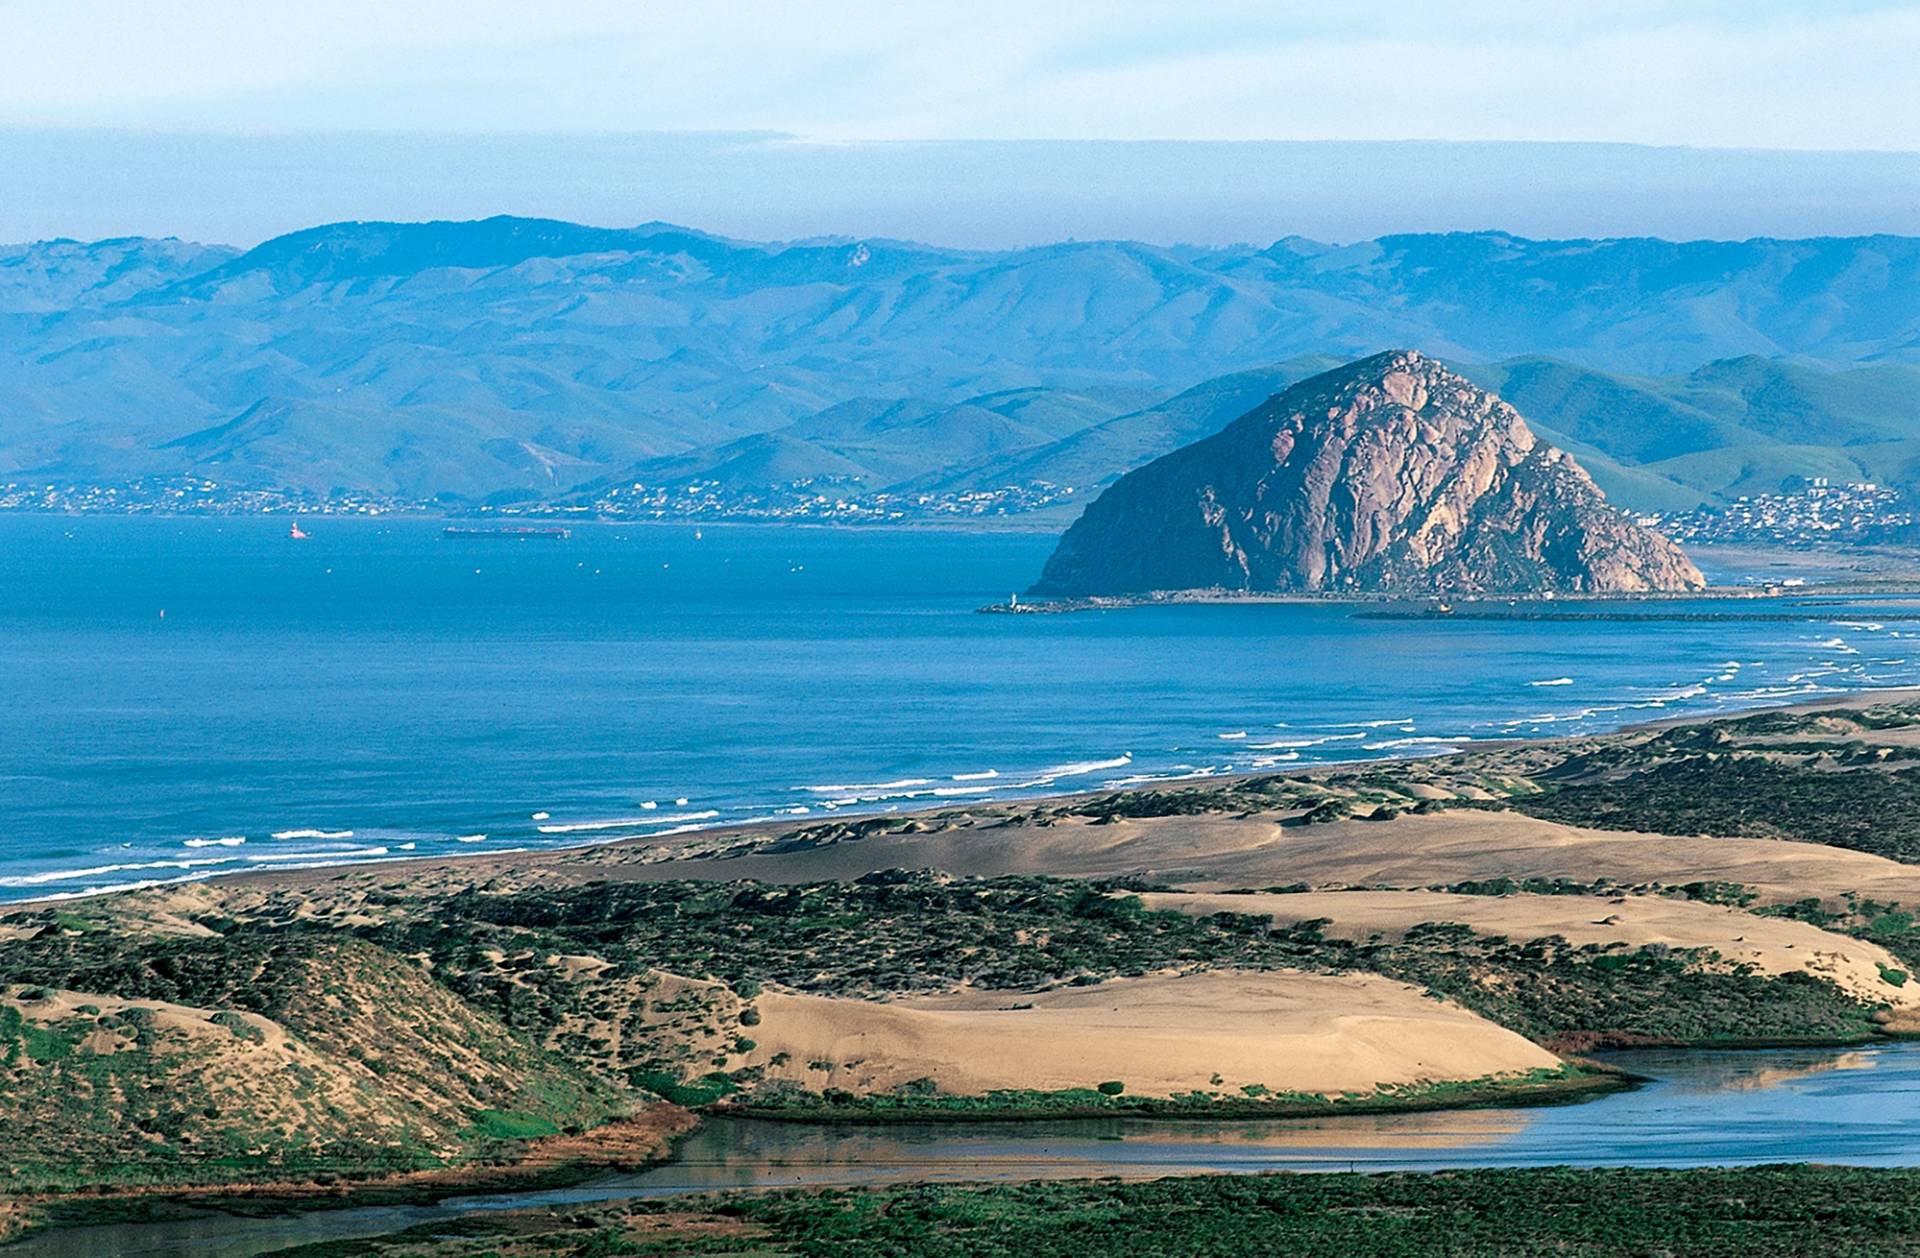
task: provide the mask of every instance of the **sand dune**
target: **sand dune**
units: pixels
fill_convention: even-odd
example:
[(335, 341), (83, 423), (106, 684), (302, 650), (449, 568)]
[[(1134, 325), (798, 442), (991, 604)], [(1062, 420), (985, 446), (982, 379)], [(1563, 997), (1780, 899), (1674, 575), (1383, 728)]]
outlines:
[(931, 835), (883, 836), (806, 851), (718, 860), (688, 860), (602, 870), (603, 876), (650, 878), (751, 878), (774, 882), (854, 877), (876, 869), (936, 867), (961, 875), (1036, 874), (1083, 878), (1139, 875), (1198, 890), (1304, 882), (1315, 886), (1419, 888), (1500, 877), (1675, 885), (1704, 880), (1736, 882), (1757, 890), (1764, 904), (1852, 892), (1879, 900), (1920, 904), (1920, 867), (1846, 849), (1782, 840), (1659, 835), (1582, 829), (1512, 813), (1461, 810), (1382, 821), (1355, 820), (1308, 826), (1282, 826), (1279, 815), (1207, 815), (1130, 819), (1100, 826), (1069, 817), (1045, 826), (1018, 823), (949, 830)]
[(1230, 1092), (1254, 1083), (1282, 1092), (1372, 1092), (1378, 1085), (1468, 1079), (1558, 1066), (1558, 1058), (1523, 1038), (1452, 1004), (1431, 999), (1410, 986), (1375, 976), (1220, 972), (1123, 980), (1033, 994), (979, 991), (885, 1003), (768, 992), (754, 1000), (763, 1020), (751, 1032), (757, 1045), (747, 1060), (773, 1077), (871, 1092), (930, 1076), (947, 1092), (971, 1095), (1006, 1088), (1059, 1089), (1122, 1080), (1130, 1094), (1161, 1096), (1198, 1089)]
[(1196, 891), (1303, 883), (1318, 887), (1424, 888), (1499, 877), (1613, 881), (1625, 886), (1723, 880), (1751, 887), (1765, 904), (1816, 896), (1835, 901), (1847, 892), (1883, 901), (1920, 905), (1920, 867), (1841, 848), (1782, 840), (1659, 835), (1582, 829), (1513, 813), (1460, 810), (1381, 821), (1351, 820), (1310, 826), (1282, 825), (1279, 814), (1170, 816), (1098, 824), (1066, 817), (1045, 825), (1000, 822), (988, 812), (980, 823), (926, 834), (881, 835), (807, 850), (720, 858), (648, 861), (646, 845), (436, 861), (378, 868), (283, 871), (118, 898), (115, 911), (158, 930), (206, 928), (190, 924), (193, 915), (278, 904), (301, 916), (325, 910), (337, 921), (373, 891), (400, 895), (445, 894), (480, 884), (499, 888), (681, 879), (755, 880), (782, 883), (851, 878), (889, 868), (937, 868), (959, 875), (1039, 874), (1083, 878), (1135, 875)]
[(1265, 914), (1282, 924), (1330, 918), (1326, 933), (1340, 938), (1395, 937), (1426, 921), (1466, 924), (1481, 933), (1524, 941), (1557, 935), (1575, 944), (1622, 942), (1634, 947), (1657, 943), (1679, 948), (1712, 948), (1731, 961), (1747, 963), (1767, 974), (1807, 972), (1827, 979), (1863, 1000), (1920, 1011), (1920, 983), (1893, 984), (1882, 978), (1882, 969), (1905, 970), (1885, 948), (1792, 920), (1757, 916), (1734, 908), (1655, 896), (1596, 897), (1544, 895), (1479, 896), (1415, 891), (1340, 891), (1257, 895), (1160, 893), (1143, 896), (1149, 906), (1203, 915), (1221, 912)]
[[(1288, 873), (1285, 880), (1327, 885), (1421, 887), (1497, 877), (1562, 877), (1586, 883), (1608, 878), (1624, 885), (1712, 880), (1739, 883), (1759, 891), (1764, 902), (1794, 901), (1810, 896), (1836, 897), (1848, 891), (1883, 900), (1920, 903), (1920, 868), (1848, 849), (1783, 840), (1659, 835), (1582, 829), (1510, 813), (1445, 812), (1429, 816), (1406, 816), (1390, 822), (1344, 822), (1292, 831), (1282, 853), (1270, 852), (1257, 868)], [(1225, 862), (1217, 873), (1255, 873), (1254, 863)]]

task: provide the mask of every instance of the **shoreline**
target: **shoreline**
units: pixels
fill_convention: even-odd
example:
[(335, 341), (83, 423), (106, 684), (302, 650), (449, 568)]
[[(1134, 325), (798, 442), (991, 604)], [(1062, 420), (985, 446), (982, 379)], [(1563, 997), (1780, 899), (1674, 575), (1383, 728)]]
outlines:
[[(916, 1115), (870, 1118), (733, 1110), (718, 1106), (678, 1111), (687, 1118), (663, 1133), (665, 1148), (644, 1159), (623, 1163), (583, 1160), (545, 1166), (499, 1162), (409, 1176), (293, 1186), (288, 1180), (249, 1186), (239, 1182), (170, 1188), (156, 1185), (136, 1192), (37, 1193), (14, 1199), (13, 1231), (0, 1233), (0, 1256), (37, 1236), (105, 1225), (161, 1224), (235, 1218), (286, 1218), (392, 1206), (459, 1207), (467, 1201), (513, 1199), (508, 1209), (555, 1209), (542, 1195), (591, 1186), (606, 1174), (672, 1168), (707, 1117), (773, 1125), (884, 1132), (886, 1126), (943, 1122)], [(942, 1123), (951, 1127), (1041, 1124), (1107, 1119), (1152, 1123), (1310, 1121), (1332, 1117), (1376, 1118), (1400, 1114), (1543, 1109), (1577, 1105), (1639, 1090), (1659, 1080), (1611, 1063), (1574, 1059), (1566, 1077), (1529, 1086), (1523, 1081), (1475, 1081), (1458, 1086), (1461, 1096), (1439, 1100), (1372, 1095), (1299, 1113), (1131, 1112), (996, 1114)], [(717, 1192), (755, 1194), (779, 1190), (775, 1183), (751, 1183), (728, 1189), (693, 1184), (658, 1194), (664, 1199), (702, 1199)], [(1218, 1174), (1305, 1177), (1338, 1172), (1277, 1169), (1219, 1172), (1198, 1168), (1173, 1175), (1175, 1179)], [(631, 1193), (605, 1196), (606, 1202), (636, 1199)], [(1581, 1168), (1582, 1173), (1610, 1173), (1604, 1165)], [(600, 1128), (573, 1139), (592, 1140)], [(1701, 1048), (1724, 1051), (1727, 1045), (1709, 1044)], [(1439, 1170), (1401, 1174), (1445, 1175)]]
[(891, 529), (906, 531), (1059, 536), (1072, 519), (1040, 520), (1009, 516), (900, 519), (890, 520), (831, 520), (739, 517), (631, 518), (598, 516), (469, 514), (402, 509), (377, 511), (330, 511), (291, 508), (267, 511), (195, 512), (0, 510), (0, 520), (11, 518), (58, 520), (95, 519), (139, 519), (172, 522), (205, 520), (278, 522), (292, 518), (361, 524), (387, 523), (520, 525), (573, 527), (666, 527), (692, 529), (762, 528), (869, 531)]
[[(1460, 1110), (1503, 1111), (1583, 1103), (1644, 1085), (1632, 1064), (1590, 1060), (1578, 1045), (1553, 1049), (1549, 1039), (1534, 1041), (1566, 1057), (1561, 1071), (1486, 1075), (1437, 1086), (1377, 1085), (1370, 1091), (1283, 1094), (1202, 1103), (1196, 1093), (1114, 1095), (1109, 1102), (1078, 1092), (990, 1092), (937, 1105), (878, 1093), (854, 1103), (796, 1093), (789, 1104), (718, 1103), (672, 1110), (689, 1123), (720, 1118), (824, 1129), (927, 1124), (962, 1127), (1105, 1119), (1231, 1124), (1251, 1121), (1294, 1122)], [(481, 1195), (535, 1193), (606, 1164), (591, 1157), (544, 1161), (537, 1146), (528, 1146), (520, 1156), (417, 1175), (307, 1184), (285, 1176), (255, 1184), (206, 1184), (23, 1194), (19, 1200), (46, 1212), (44, 1227), (58, 1229), (111, 1220), (176, 1217), (168, 1212), (234, 1210), (299, 1214), (403, 1201), (438, 1203)], [(426, 863), (478, 884), (495, 871), (512, 870), (540, 881), (543, 871), (595, 848), (647, 849), (663, 840), (640, 838), (530, 852), (438, 854), (356, 864)], [(1920, 700), (1920, 687), (1882, 687), (1708, 714), (1675, 714), (1622, 726), (1616, 735), (1771, 713), (1853, 709)], [(1878, 1047), (1915, 1037), (1877, 1032), (1861, 1038), (1790, 1037), (1666, 1041), (1656, 1046), (1689, 1051)], [(312, 894), (318, 908), (344, 869), (337, 865), (300, 869), (247, 870), (224, 878), (248, 878), (297, 902)], [(884, 817), (893, 822), (965, 811), (985, 820), (1030, 806), (1036, 800), (1059, 802), (1151, 793), (1153, 786), (1054, 793), (975, 809), (936, 806)], [(1611, 736), (1590, 734), (1528, 739), (1465, 740), (1461, 751), (1392, 759), (1433, 761), (1484, 749), (1576, 743)], [(1222, 776), (1212, 783), (1351, 772), (1354, 761)], [(765, 825), (716, 827), (706, 835), (769, 834)], [(754, 877), (719, 865), (708, 878)], [(618, 1124), (606, 1124), (574, 1139), (586, 1144)]]
[[(429, 1205), (493, 1196), (526, 1196), (583, 1185), (610, 1171), (624, 1173), (674, 1166), (684, 1144), (709, 1117), (795, 1126), (875, 1128), (904, 1125), (1016, 1125), (1112, 1119), (1169, 1123), (1300, 1122), (1330, 1118), (1571, 1106), (1643, 1087), (1651, 1080), (1607, 1064), (1576, 1060), (1557, 1078), (1473, 1080), (1403, 1097), (1387, 1092), (1309, 1102), (1186, 1105), (1171, 1101), (1153, 1108), (1091, 1107), (1080, 1109), (1005, 1108), (965, 1114), (919, 1110), (862, 1114), (834, 1110), (768, 1109), (719, 1105), (683, 1109), (666, 1104), (661, 1111), (675, 1110), (657, 1134), (665, 1148), (646, 1158), (609, 1160), (588, 1155), (547, 1163), (535, 1147), (522, 1157), (324, 1183), (287, 1179), (251, 1184), (243, 1180), (173, 1186), (26, 1193), (12, 1200), (23, 1205), (52, 1207), (53, 1217), (0, 1238), (0, 1256), (14, 1242), (41, 1233), (112, 1222), (162, 1221), (179, 1216), (288, 1215), (386, 1205)], [(633, 1120), (618, 1120), (567, 1138), (573, 1144), (591, 1144), (597, 1137), (618, 1133)]]
[[(1796, 585), (1762, 579), (1750, 584), (1715, 584), (1698, 590), (1652, 591), (1542, 592), (1538, 591), (1431, 594), (1338, 591), (1281, 593), (1210, 589), (1153, 591), (1136, 594), (1071, 596), (1033, 595), (1028, 602), (992, 603), (975, 609), (979, 615), (1050, 615), (1182, 606), (1337, 606), (1390, 609), (1401, 605), (1407, 612), (1363, 611), (1355, 614), (1368, 619), (1472, 620), (1477, 619), (1572, 619), (1576, 616), (1527, 615), (1524, 610), (1567, 604), (1578, 606), (1605, 603), (1659, 604), (1694, 601), (1727, 602), (1828, 597), (1920, 596), (1920, 578), (1886, 577), (1824, 580)], [(1613, 617), (1591, 612), (1594, 617), (1625, 619), (1659, 619), (1658, 614), (1621, 613)], [(1720, 619), (1711, 613), (1698, 613), (1698, 619)], [(1452, 602), (1449, 611), (1433, 606)]]
[(1231, 785), (1276, 778), (1309, 778), (1371, 765), (1436, 760), (1490, 750), (1544, 746), (1575, 739), (1626, 735), (1713, 720), (1735, 720), (1773, 712), (1792, 713), (1920, 700), (1920, 686), (1900, 686), (1836, 692), (1793, 703), (1775, 703), (1642, 720), (1604, 730), (1533, 738), (1454, 740), (1447, 750), (1397, 756), (1372, 756), (1129, 786), (1015, 796), (973, 804), (947, 803), (894, 811), (840, 812), (829, 818), (790, 818), (776, 825), (767, 821), (737, 822), (664, 834), (534, 848), (381, 857), (359, 860), (247, 868), (82, 891), (56, 893), (0, 902), (0, 915), (164, 888), (214, 883), (258, 887), (297, 887), (350, 870), (413, 867), (426, 872), (445, 868), (536, 867), (591, 851), (637, 849), (694, 837), (723, 841), (767, 833), (773, 827), (785, 832), (882, 820), (910, 823), (967, 810), (986, 814), (1008, 809), (1044, 807), (1198, 783)]
[[(685, 1140), (697, 1132), (701, 1121), (695, 1112), (663, 1102), (635, 1115), (617, 1119), (578, 1134), (535, 1141), (512, 1157), (492, 1157), (425, 1170), (371, 1173), (365, 1177), (212, 1181), (172, 1185), (102, 1186), (66, 1191), (43, 1189), (0, 1198), (0, 1202), (27, 1211), (24, 1225), (6, 1231), (7, 1216), (0, 1213), (0, 1256), (12, 1251), (14, 1244), (47, 1233), (111, 1224), (134, 1224), (223, 1217), (287, 1217), (346, 1209), (436, 1204), (470, 1198), (527, 1196), (584, 1185), (609, 1172), (630, 1173), (671, 1164)], [(572, 1156), (550, 1156), (557, 1145)], [(641, 1147), (633, 1147), (622, 1138), (635, 1139)]]
[[(1303, 1121), (1343, 1117), (1571, 1105), (1643, 1086), (1648, 1080), (1629, 1071), (1579, 1058), (1569, 1058), (1566, 1069), (1550, 1079), (1494, 1078), (1439, 1085), (1408, 1092), (1385, 1091), (1307, 1100), (1188, 1102), (1165, 1098), (1119, 1098), (1115, 1103), (1057, 1107), (1011, 1103), (960, 1109), (926, 1105), (879, 1109), (827, 1104), (782, 1106), (730, 1105), (723, 1102), (695, 1109), (703, 1116), (822, 1126), (882, 1127), (905, 1124), (1007, 1124), (1105, 1119), (1175, 1122)], [(1845, 1043), (1789, 1045), (1793, 1047), (1848, 1047), (1874, 1040)]]

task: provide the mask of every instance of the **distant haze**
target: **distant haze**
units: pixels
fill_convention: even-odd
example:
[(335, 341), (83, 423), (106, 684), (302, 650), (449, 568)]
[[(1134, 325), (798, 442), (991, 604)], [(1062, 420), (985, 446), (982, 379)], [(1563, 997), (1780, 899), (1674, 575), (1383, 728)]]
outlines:
[(1002, 248), (1075, 238), (1211, 244), (1270, 241), (1294, 234), (1343, 243), (1398, 232), (1498, 229), (1543, 239), (1643, 235), (1679, 239), (1920, 233), (1920, 154), (1680, 148), (1588, 143), (1009, 141), (814, 142), (768, 133), (591, 135), (207, 134), (15, 129), (0, 132), (0, 163), (10, 189), (0, 206), (0, 241), (161, 235), (244, 246), (319, 221), (365, 219), (466, 219), (507, 212), (613, 226), (668, 219), (756, 240), (825, 235), (905, 238), (952, 246)]
[(147, 238), (0, 246), (0, 480), (100, 486), (190, 474), (257, 490), (503, 501), (568, 493), (592, 483), (740, 499), (797, 486), (931, 495), (1091, 487), (1223, 425), (1301, 377), (1383, 348), (1409, 346), (1485, 369), (1545, 434), (1561, 433), (1607, 487), (1651, 508), (1775, 488), (1791, 475), (1920, 485), (1920, 236), (1679, 243), (1642, 239), (1535, 241), (1500, 233), (1406, 234), (1338, 246), (1295, 237), (1266, 248), (1089, 241), (1005, 251), (954, 250), (875, 239), (767, 245), (661, 224), (616, 230), (545, 219), (501, 217), (469, 222), (338, 222), (279, 237), (249, 250)]

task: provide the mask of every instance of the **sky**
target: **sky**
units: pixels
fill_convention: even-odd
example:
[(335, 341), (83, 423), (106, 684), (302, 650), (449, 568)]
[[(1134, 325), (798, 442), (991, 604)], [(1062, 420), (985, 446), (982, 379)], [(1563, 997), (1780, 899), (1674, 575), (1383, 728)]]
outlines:
[[(1117, 0), (928, 0), (913, 4), (818, 0), (527, 4), (522, 0), (0, 0), (0, 173), (13, 172), (0, 206), (0, 236), (174, 234), (242, 242), (328, 217), (452, 217), (488, 212), (549, 212), (616, 224), (668, 217), (741, 234), (784, 238), (821, 232), (928, 236), (961, 245), (1095, 234), (1204, 241), (1482, 225), (1543, 234), (1737, 234), (1920, 229), (1920, 3), (1680, 0), (1268, 3)], [(1396, 182), (1380, 157), (1421, 154)]]

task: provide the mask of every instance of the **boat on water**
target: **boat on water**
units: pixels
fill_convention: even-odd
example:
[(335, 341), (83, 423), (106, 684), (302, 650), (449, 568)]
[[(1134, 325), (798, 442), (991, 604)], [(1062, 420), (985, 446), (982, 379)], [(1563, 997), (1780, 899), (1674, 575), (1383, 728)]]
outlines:
[(510, 526), (449, 526), (443, 529), (443, 539), (524, 540), (568, 540), (571, 536), (571, 530), (563, 526), (531, 525), (514, 525)]
[(290, 524), (289, 540), (307, 540), (310, 535), (301, 529), (296, 519)]

